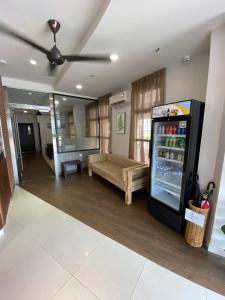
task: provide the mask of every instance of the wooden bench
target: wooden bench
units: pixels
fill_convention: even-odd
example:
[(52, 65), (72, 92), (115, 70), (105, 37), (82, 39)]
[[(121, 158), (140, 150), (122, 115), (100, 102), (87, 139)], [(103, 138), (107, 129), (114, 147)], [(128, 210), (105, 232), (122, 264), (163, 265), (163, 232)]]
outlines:
[(149, 180), (149, 167), (144, 164), (127, 158), (119, 155), (113, 154), (94, 154), (89, 156), (89, 165), (88, 163), (89, 171), (89, 176), (92, 176), (92, 171), (107, 180), (121, 189), (125, 192), (125, 203), (129, 205), (132, 203), (132, 192), (147, 187)]

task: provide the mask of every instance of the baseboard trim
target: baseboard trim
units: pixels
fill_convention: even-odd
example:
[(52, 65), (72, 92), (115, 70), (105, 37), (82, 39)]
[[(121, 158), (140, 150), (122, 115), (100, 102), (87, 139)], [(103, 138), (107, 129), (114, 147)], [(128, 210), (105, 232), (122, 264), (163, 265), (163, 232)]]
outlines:
[(213, 243), (210, 243), (208, 249), (209, 252), (219, 255), (223, 257), (225, 257), (225, 249), (215, 246)]

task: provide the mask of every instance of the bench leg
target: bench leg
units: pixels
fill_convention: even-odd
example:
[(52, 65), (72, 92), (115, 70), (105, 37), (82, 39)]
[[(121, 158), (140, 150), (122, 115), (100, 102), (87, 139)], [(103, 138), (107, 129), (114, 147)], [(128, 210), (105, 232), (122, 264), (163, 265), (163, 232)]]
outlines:
[(132, 192), (130, 191), (126, 191), (125, 194), (125, 203), (128, 205), (132, 204)]
[(88, 170), (89, 176), (92, 176), (92, 171), (90, 167)]

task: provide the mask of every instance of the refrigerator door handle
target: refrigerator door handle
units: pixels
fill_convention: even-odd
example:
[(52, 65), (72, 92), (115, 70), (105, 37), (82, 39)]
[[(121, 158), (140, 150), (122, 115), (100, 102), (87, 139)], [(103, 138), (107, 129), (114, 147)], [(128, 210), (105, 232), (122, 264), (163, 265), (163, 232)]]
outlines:
[[(192, 185), (193, 179), (193, 175), (194, 175), (192, 171), (191, 171), (187, 179), (187, 181), (188, 185)], [(185, 172), (184, 175), (186, 175)]]
[(151, 152), (152, 148), (151, 150), (152, 143), (150, 139), (149, 141), (149, 159), (151, 159), (151, 153), (152, 151)]

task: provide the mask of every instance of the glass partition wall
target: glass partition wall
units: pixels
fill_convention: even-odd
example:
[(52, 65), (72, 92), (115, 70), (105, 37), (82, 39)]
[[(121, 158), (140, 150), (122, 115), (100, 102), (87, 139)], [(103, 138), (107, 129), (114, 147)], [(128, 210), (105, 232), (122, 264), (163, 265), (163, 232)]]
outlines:
[(68, 96), (57, 94), (53, 94), (54, 111), (55, 119), (56, 133), (57, 145), (58, 153), (62, 153), (79, 151), (99, 149), (99, 129), (98, 106), (98, 101), (96, 100), (77, 97)]

